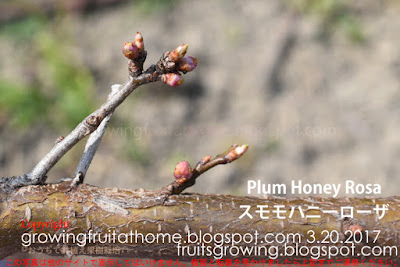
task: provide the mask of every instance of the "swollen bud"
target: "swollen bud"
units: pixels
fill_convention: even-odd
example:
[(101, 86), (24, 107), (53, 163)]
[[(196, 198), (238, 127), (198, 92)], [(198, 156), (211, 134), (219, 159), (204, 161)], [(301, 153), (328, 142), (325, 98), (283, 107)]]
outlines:
[(247, 145), (242, 145), (235, 148), (235, 151), (238, 155), (238, 157), (242, 156), (247, 150), (248, 149), (248, 145), (246, 144)]
[(143, 37), (141, 33), (140, 32), (136, 32), (138, 33), (136, 34), (134, 42), (136, 46), (139, 50), (143, 50), (144, 46)]
[(190, 165), (187, 161), (180, 161), (176, 166), (174, 171), (174, 175), (176, 182), (180, 183), (184, 183), (185, 182), (191, 178), (193, 174), (193, 171)]
[(161, 80), (168, 85), (174, 87), (178, 86), (182, 84), (184, 80), (179, 74), (173, 73), (169, 73), (162, 75)]
[(242, 145), (240, 146), (236, 146), (226, 154), (225, 158), (229, 161), (227, 162), (231, 162), (239, 158), (247, 151), (248, 147), (248, 145)]
[(178, 47), (169, 54), (169, 59), (176, 63), (180, 61), (185, 55), (187, 51), (188, 47), (187, 43)]
[(197, 64), (197, 58), (189, 56), (185, 56), (179, 61), (178, 65), (178, 69), (179, 71), (188, 72), (192, 71), (196, 68)]
[(123, 44), (123, 48), (122, 51), (125, 57), (127, 57), (129, 59), (133, 60), (137, 58), (138, 54), (139, 51), (137, 46), (131, 42), (126, 42)]

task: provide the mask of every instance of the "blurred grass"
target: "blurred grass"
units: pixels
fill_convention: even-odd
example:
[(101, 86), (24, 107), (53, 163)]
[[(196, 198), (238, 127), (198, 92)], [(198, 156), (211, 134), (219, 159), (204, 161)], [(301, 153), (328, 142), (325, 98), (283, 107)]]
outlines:
[(273, 154), (277, 152), (278, 152), (282, 145), (281, 141), (279, 138), (275, 137), (268, 137), (264, 144), (263, 143), (263, 148), (266, 154)]
[(32, 15), (15, 22), (11, 22), (1, 26), (0, 31), (0, 37), (12, 43), (16, 53), (26, 53), (23, 69), (25, 72), (33, 75), (28, 81), (22, 77), (25, 73), (21, 74), (21, 80), (11, 80), (0, 73), (0, 116), (6, 115), (11, 126), (21, 130), (31, 126), (39, 121), (47, 123), (50, 128), (73, 128), (93, 110), (94, 104), (92, 97), (94, 82), (92, 75), (88, 69), (79, 63), (79, 59), (74, 56), (69, 47), (74, 47), (73, 38), (57, 33), (57, 20), (51, 20), (40, 16)]
[(6, 114), (9, 119), (10, 125), (14, 127), (14, 128), (27, 127), (36, 122), (46, 117), (46, 111), (51, 101), (36, 88), (26, 87), (17, 84), (6, 80), (0, 80), (0, 115), (5, 115)]
[(63, 126), (56, 122), (60, 122), (70, 128), (75, 126), (94, 110), (94, 103), (91, 98), (94, 85), (94, 80), (88, 68), (78, 64), (79, 60), (74, 60), (72, 56), (68, 52), (68, 48), (64, 45), (64, 41), (58, 40), (54, 35), (44, 32), (37, 39), (37, 46), (44, 63), (44, 67), (48, 73), (54, 87), (56, 89), (52, 97), (53, 105), (54, 110), (58, 111), (56, 117), (52, 117), (52, 122), (59, 127)]
[(337, 31), (344, 32), (349, 39), (355, 43), (363, 44), (366, 39), (366, 37), (359, 19), (356, 12), (351, 8), (351, 1), (341, 0), (286, 0), (285, 2), (289, 7), (294, 9), (301, 13), (308, 14), (316, 17), (320, 20), (322, 32), (328, 34)]
[(147, 0), (139, 0), (132, 2), (132, 7), (138, 15), (139, 14), (145, 16), (149, 15), (153, 13), (159, 12), (178, 4), (181, 0), (155, 0), (151, 1)]
[(38, 15), (34, 15), (14, 22), (2, 24), (0, 30), (0, 34), (9, 38), (15, 43), (32, 40), (36, 34), (44, 30), (47, 24), (46, 18)]

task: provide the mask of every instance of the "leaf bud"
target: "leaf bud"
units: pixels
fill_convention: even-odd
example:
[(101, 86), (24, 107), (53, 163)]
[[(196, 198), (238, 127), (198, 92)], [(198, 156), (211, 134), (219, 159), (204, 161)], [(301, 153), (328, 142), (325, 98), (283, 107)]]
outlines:
[(136, 46), (139, 50), (143, 50), (144, 46), (143, 37), (141, 33), (140, 32), (136, 32), (138, 33), (136, 34), (134, 42)]
[(187, 51), (188, 47), (188, 45), (186, 44), (184, 44), (178, 47), (170, 53), (168, 57), (169, 57), (170, 60), (176, 63), (180, 61), (185, 55)]

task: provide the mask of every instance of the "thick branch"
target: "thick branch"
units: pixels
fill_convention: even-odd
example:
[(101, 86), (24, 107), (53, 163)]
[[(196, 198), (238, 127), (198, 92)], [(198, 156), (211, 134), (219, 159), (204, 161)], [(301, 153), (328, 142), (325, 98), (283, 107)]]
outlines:
[[(56, 233), (53, 229), (31, 231), (21, 226), (21, 220), (35, 222), (68, 221), (70, 227), (63, 229), (68, 233), (111, 233), (115, 230), (117, 234), (135, 232), (145, 234), (170, 233), (179, 233), (185, 241), (189, 231), (193, 233), (238, 233), (242, 236), (247, 233), (254, 234), (257, 229), (260, 238), (267, 233), (278, 234), (300, 233), (301, 239), (299, 245), (310, 247), (326, 244), (308, 243), (309, 236), (308, 231), (313, 229), (317, 241), (322, 242), (324, 237), (323, 230), (336, 231), (340, 236), (339, 242), (327, 244), (339, 247), (348, 246), (346, 232), (360, 229), (363, 235), (361, 243), (354, 243), (356, 253), (363, 246), (398, 246), (397, 234), (400, 230), (400, 197), (374, 199), (326, 199), (322, 198), (292, 199), (269, 197), (265, 199), (258, 198), (214, 195), (183, 194), (161, 198), (153, 192), (141, 190), (136, 191), (112, 188), (101, 189), (84, 184), (79, 185), (75, 190), (70, 190), (70, 181), (55, 185), (29, 186), (21, 188), (7, 196), (3, 196), (0, 205), (0, 259), (21, 250), (21, 237), (23, 233)], [(102, 255), (118, 257), (139, 257), (189, 260), (188, 256), (178, 256), (176, 243), (151, 243), (134, 242), (120, 245), (117, 240), (117, 244), (86, 244), (85, 248), (76, 250), (78, 254), (98, 256)], [(333, 213), (323, 213), (318, 210), (306, 208), (311, 206), (340, 211), (341, 207), (350, 206), (357, 210), (371, 210), (378, 205), (388, 204), (390, 208), (380, 220), (375, 212), (369, 215), (354, 213), (354, 219), (346, 220)], [(268, 205), (270, 210), (276, 205), (283, 205), (287, 211), (296, 206), (293, 216), (289, 218), (289, 211), (285, 212), (286, 219), (278, 219), (276, 214), (271, 212), (268, 219), (263, 219), (256, 213), (257, 205)], [(117, 248), (119, 252), (117, 256), (105, 248), (102, 254), (95, 254), (100, 250), (88, 249), (103, 246)], [(239, 219), (245, 210), (242, 205), (250, 205), (252, 218), (245, 216)], [(398, 254), (377, 257), (381, 259), (390, 259), (397, 263), (400, 259)], [(319, 214), (322, 218), (303, 218), (297, 207), (302, 207), (306, 216)], [(46, 247), (53, 251), (63, 245), (46, 243)], [(66, 244), (63, 248), (68, 248), (66, 253), (70, 253), (77, 244)], [(250, 259), (264, 258), (268, 260), (268, 256), (243, 256)], [(380, 234), (374, 244), (374, 230), (379, 230)], [(332, 260), (347, 258), (340, 255), (332, 256)], [(268, 246), (275, 245), (282, 249), (283, 244), (262, 244)], [(358, 259), (369, 258), (355, 255)], [(44, 244), (30, 246), (36, 248)], [(64, 230), (57, 230), (60, 235)], [(295, 244), (289, 241), (284, 244)]]

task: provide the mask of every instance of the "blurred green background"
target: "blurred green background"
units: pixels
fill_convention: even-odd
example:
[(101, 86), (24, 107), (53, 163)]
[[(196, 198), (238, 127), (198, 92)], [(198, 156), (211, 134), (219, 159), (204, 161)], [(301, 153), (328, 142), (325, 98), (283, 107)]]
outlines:
[[(86, 182), (100, 186), (156, 189), (170, 182), (175, 164), (181, 160), (188, 160), (193, 165), (204, 156), (218, 154), (234, 143), (247, 143), (251, 146), (245, 157), (228, 166), (218, 167), (203, 176), (192, 190), (196, 192), (246, 194), (247, 179), (260, 179), (267, 183), (287, 183), (293, 179), (329, 183), (351, 179), (364, 183), (381, 183), (385, 195), (399, 194), (397, 178), (400, 172), (397, 160), (400, 153), (400, 106), (400, 34), (400, 2), (393, 0), (340, 1), (328, 0), (242, 1), (221, 0), (185, 1), (160, 0), (154, 1), (92, 0), (42, 1), (1, 1), (0, 9), (0, 176), (18, 175), (28, 171), (50, 150), (58, 136), (65, 136), (84, 118), (105, 101), (112, 84), (123, 83), (127, 77), (127, 61), (121, 53), (122, 43), (133, 39), (137, 30), (142, 32), (148, 55), (145, 67), (156, 62), (162, 53), (184, 43), (189, 43), (189, 54), (198, 58), (199, 64), (195, 71), (185, 75), (185, 85), (172, 89), (160, 82), (140, 87), (117, 110), (87, 175)], [(73, 175), (84, 147), (84, 139), (61, 160), (49, 174), (49, 182)]]

